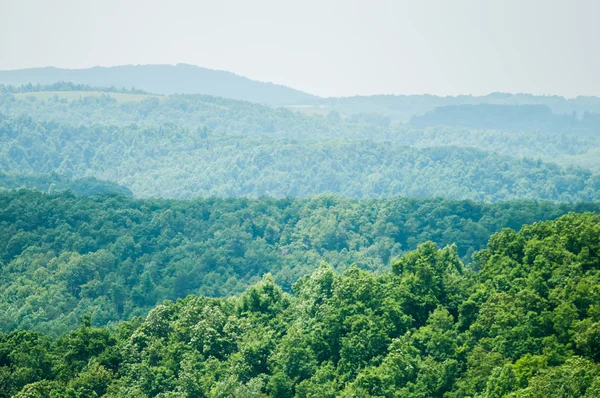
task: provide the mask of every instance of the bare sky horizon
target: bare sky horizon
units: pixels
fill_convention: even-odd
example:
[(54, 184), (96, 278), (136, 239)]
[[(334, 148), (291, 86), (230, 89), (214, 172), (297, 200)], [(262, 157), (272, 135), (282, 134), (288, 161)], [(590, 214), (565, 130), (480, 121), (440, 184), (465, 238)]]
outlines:
[(483, 95), (497, 91), (567, 96), (590, 95), (600, 96), (600, 53), (597, 42), (600, 37), (600, 0), (497, 0), (347, 1), (305, 0), (301, 2), (267, 0), (253, 1), (208, 1), (26, 0), (0, 0), (0, 70), (48, 66), (79, 68), (133, 64), (170, 64), (185, 63), (232, 72), (253, 79), (281, 84), (321, 96), (339, 96), (381, 94)]

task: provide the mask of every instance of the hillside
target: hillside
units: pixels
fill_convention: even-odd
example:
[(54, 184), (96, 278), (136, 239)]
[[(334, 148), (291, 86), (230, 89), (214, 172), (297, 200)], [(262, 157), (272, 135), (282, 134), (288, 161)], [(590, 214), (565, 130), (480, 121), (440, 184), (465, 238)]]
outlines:
[[(349, 133), (365, 136), (370, 129), (350, 126), (347, 132), (343, 132), (348, 126), (330, 122), (323, 118), (316, 117), (310, 118), (285, 109), (276, 109), (248, 102), (201, 95), (174, 95), (162, 97), (157, 96), (140, 101), (119, 101), (118, 93), (102, 91), (73, 91), (72, 99), (65, 98), (70, 92), (51, 90), (52, 95), (47, 95), (47, 91), (14, 93), (9, 91), (2, 91), (0, 86), (0, 114), (14, 118), (25, 117), (44, 122), (63, 122), (77, 126), (84, 125), (89, 126), (95, 124), (125, 126), (135, 123), (144, 126), (158, 126), (169, 124), (192, 128), (205, 127), (220, 133), (253, 135), (265, 133), (272, 135), (283, 135), (289, 138), (316, 138), (324, 136), (345, 136)], [(133, 96), (138, 97), (145, 94), (123, 93), (122, 96)], [(87, 92), (92, 95), (82, 96)]]
[(439, 249), (432, 243), (426, 243), (392, 263), (392, 270), (376, 275), (352, 267), (340, 274), (326, 264), (294, 285), (294, 296), (283, 293), (269, 275), (236, 298), (220, 299), (192, 296), (155, 307), (146, 318), (122, 324), (114, 331), (92, 327), (87, 317), (78, 329), (55, 340), (41, 334), (21, 330), (0, 336), (0, 368), (5, 382), (0, 385), (0, 396), (28, 397), (32, 396), (179, 397), (408, 397), (531, 397), (594, 398), (600, 395), (599, 342), (600, 220), (597, 214), (580, 214), (569, 214), (559, 219), (524, 227), (520, 232), (505, 230), (493, 236), (486, 249), (478, 253), (474, 267), (465, 267), (457, 255), (455, 245)]
[(14, 94), (15, 98), (26, 100), (32, 98), (43, 101), (51, 100), (58, 99), (56, 100), (76, 101), (91, 97), (101, 97), (105, 96), (115, 99), (118, 103), (129, 102), (135, 102), (142, 101), (146, 99), (156, 98), (160, 98), (160, 96), (147, 94), (141, 94), (95, 91), (41, 91), (39, 92), (28, 92), (16, 93)]
[(482, 105), (464, 105), (439, 107), (420, 116), (413, 116), (409, 123), (416, 127), (439, 126), (456, 126), (477, 129), (501, 130), (521, 132), (526, 131), (541, 131), (546, 133), (559, 132), (571, 134), (590, 135), (600, 135), (600, 114), (593, 114), (585, 113), (580, 119), (576, 114), (568, 115), (555, 115), (549, 107), (542, 105), (496, 105), (484, 104)]
[(494, 93), (484, 96), (473, 96), (469, 95), (449, 96), (444, 97), (426, 94), (422, 95), (377, 95), (319, 99), (314, 106), (322, 107), (327, 111), (334, 110), (342, 114), (350, 115), (361, 114), (377, 114), (388, 118), (393, 121), (408, 122), (412, 117), (423, 115), (440, 107), (470, 105), (479, 105), (483, 104), (516, 106), (521, 105), (540, 105), (548, 107), (555, 115), (570, 115), (574, 113), (581, 115), (586, 112), (600, 114), (600, 98), (581, 96), (574, 98), (566, 98), (559, 96), (542, 96), (527, 94)]
[(579, 165), (597, 172), (600, 166), (600, 157), (595, 156), (600, 149), (600, 135), (592, 136), (586, 134), (568, 133), (555, 133), (544, 131), (513, 131), (491, 130), (444, 126), (435, 126), (423, 128), (404, 127), (396, 130), (395, 140), (409, 146), (424, 148), (438, 146), (472, 147), (490, 152), (494, 152), (518, 158), (536, 158), (565, 165)]
[(587, 201), (600, 200), (600, 176), (580, 168), (564, 168), (537, 160), (517, 159), (475, 149), (454, 147), (412, 148), (397, 143), (368, 141), (325, 140), (321, 141), (281, 139), (267, 135), (235, 136), (210, 132), (206, 128), (186, 129), (171, 124), (155, 127), (94, 125), (90, 127), (38, 122), (22, 118), (0, 121), (0, 169), (16, 173), (58, 173), (72, 178), (93, 177), (123, 185), (139, 197), (187, 198), (201, 196), (236, 197), (285, 196), (302, 197), (324, 193), (334, 193), (354, 198), (381, 197), (399, 195), (423, 197), (435, 196), (453, 199), (468, 199), (494, 202), (517, 199), (536, 199), (560, 201)]
[(10, 85), (39, 84), (44, 85), (60, 82), (72, 82), (78, 84), (103, 87), (133, 88), (141, 89), (154, 94), (201, 94), (235, 99), (273, 105), (280, 105), (301, 103), (312, 100), (314, 96), (284, 86), (255, 81), (229, 72), (215, 70), (184, 64), (174, 65), (132, 65), (109, 67), (95, 67), (87, 69), (63, 69), (51, 67), (0, 71), (0, 84)]
[[(454, 146), (475, 148), (519, 158), (525, 157), (559, 163), (566, 166), (573, 165), (584, 167), (596, 172), (600, 172), (600, 157), (596, 154), (600, 149), (600, 133), (589, 134), (594, 119), (591, 114), (585, 118), (590, 124), (577, 123), (574, 130), (569, 128), (564, 131), (530, 130), (513, 131), (491, 130), (485, 127), (477, 128), (434, 126), (419, 128), (410, 125), (386, 127), (377, 117), (359, 116), (339, 120), (319, 115), (308, 116), (284, 109), (275, 109), (246, 102), (214, 97), (195, 95), (158, 97), (140, 101), (146, 94), (138, 92), (117, 92), (113, 89), (94, 88), (64, 83), (46, 87), (27, 87), (13, 88), (0, 94), (0, 112), (12, 118), (31, 117), (38, 121), (56, 121), (78, 126), (100, 124), (126, 127), (132, 124), (161, 127), (167, 124), (174, 124), (194, 130), (207, 128), (213, 134), (258, 135), (299, 140), (350, 140), (391, 141), (401, 145), (419, 147)], [(572, 120), (570, 116), (560, 116), (567, 119)]]
[(0, 71), (0, 84), (18, 86), (32, 84), (48, 85), (60, 82), (71, 82), (88, 86), (109, 87), (144, 90), (153, 94), (199, 94), (248, 101), (273, 106), (285, 106), (292, 110), (310, 114), (326, 114), (331, 111), (337, 111), (345, 117), (376, 118), (381, 122), (384, 117), (393, 122), (408, 122), (413, 116), (420, 116), (439, 107), (483, 104), (496, 105), (542, 105), (548, 107), (557, 115), (570, 115), (574, 113), (581, 115), (586, 112), (600, 114), (600, 98), (581, 96), (574, 98), (525, 94), (493, 93), (483, 96), (462, 95), (454, 96), (419, 95), (378, 95), (322, 98), (285, 86), (255, 81), (229, 72), (209, 69), (191, 65), (179, 64), (174, 65), (130, 65), (110, 67), (97, 67), (85, 69), (63, 69), (51, 67)]
[(99, 194), (117, 194), (131, 196), (132, 194), (130, 190), (115, 183), (98, 180), (92, 177), (88, 177), (74, 180), (69, 179), (54, 173), (48, 174), (11, 174), (0, 171), (0, 189), (6, 189), (10, 190), (21, 189), (33, 189), (49, 193), (53, 193), (61, 191), (69, 191), (77, 195), (89, 196)]
[(146, 313), (150, 308), (166, 299), (175, 299), (191, 293), (213, 296), (226, 296), (238, 293), (269, 271), (288, 292), (297, 278), (314, 271), (323, 260), (342, 271), (354, 263), (363, 269), (379, 272), (387, 268), (390, 261), (429, 239), (443, 246), (456, 243), (458, 255), (468, 261), (472, 253), (484, 247), (491, 234), (507, 227), (518, 228), (527, 223), (555, 218), (571, 211), (600, 211), (600, 203), (574, 205), (531, 202), (513, 202), (491, 204), (435, 199), (396, 198), (358, 201), (328, 196), (305, 199), (207, 199), (188, 201), (158, 200), (140, 200), (114, 195), (79, 197), (64, 193), (50, 195), (28, 190), (5, 192), (0, 191), (0, 314), (0, 330), (8, 331), (18, 328), (42, 330), (56, 335), (74, 328), (85, 313), (91, 313), (94, 324), (103, 325)]
[(0, 398), (600, 398), (600, 51), (600, 0), (560, 1), (294, 1), (0, 0)]

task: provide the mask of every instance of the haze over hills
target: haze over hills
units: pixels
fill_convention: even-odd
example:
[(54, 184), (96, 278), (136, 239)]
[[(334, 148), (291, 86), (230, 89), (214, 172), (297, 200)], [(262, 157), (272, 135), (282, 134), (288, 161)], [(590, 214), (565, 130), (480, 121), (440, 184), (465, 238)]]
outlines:
[(441, 126), (459, 126), (468, 128), (513, 131), (532, 131), (581, 133), (582, 134), (598, 134), (600, 130), (600, 114), (586, 112), (580, 117), (576, 114), (555, 114), (547, 105), (510, 105), (480, 104), (476, 105), (467, 104), (463, 105), (451, 105), (436, 108), (421, 116), (413, 116), (409, 123), (416, 127)]
[(573, 98), (567, 98), (555, 95), (536, 95), (524, 93), (513, 94), (509, 93), (496, 92), (483, 96), (462, 95), (452, 96), (439, 96), (426, 94), (412, 95), (382, 95), (358, 96), (322, 99), (318, 101), (319, 105), (343, 114), (355, 114), (359, 113), (378, 114), (389, 118), (394, 121), (408, 122), (414, 116), (419, 116), (440, 107), (453, 106), (476, 105), (484, 104), (502, 106), (533, 105), (543, 105), (547, 107), (555, 114), (571, 114), (575, 113), (580, 115), (585, 112), (600, 113), (600, 97), (580, 96)]
[[(282, 109), (275, 109), (250, 103), (203, 96), (170, 96), (165, 98), (123, 103), (109, 97), (89, 97), (71, 102), (59, 100), (18, 99), (10, 95), (0, 96), (0, 111), (10, 117), (0, 116), (0, 169), (15, 173), (58, 173), (73, 178), (92, 177), (108, 180), (127, 187), (138, 197), (190, 198), (200, 196), (236, 197), (285, 196), (303, 197), (321, 193), (335, 193), (354, 198), (383, 197), (392, 195), (429, 196), (497, 202), (512, 199), (541, 199), (557, 201), (600, 201), (600, 175), (592, 173), (599, 161), (578, 160), (580, 156), (591, 156), (590, 149), (599, 147), (597, 137), (568, 137), (560, 133), (528, 134), (513, 133), (497, 134), (469, 133), (463, 129), (447, 129), (415, 132), (408, 128), (389, 129), (334, 121), (318, 116), (308, 117)], [(567, 168), (521, 156), (541, 158), (569, 157), (563, 163), (588, 165), (591, 169)], [(529, 148), (530, 152), (521, 152), (521, 146)], [(474, 144), (473, 136), (483, 140)]]
[(600, 73), (600, 52), (592, 51), (600, 34), (600, 0), (384, 1), (141, 1), (0, 0), (0, 321), (0, 398), (600, 398)]
[(401, 95), (377, 95), (323, 98), (287, 86), (253, 80), (227, 71), (215, 70), (187, 64), (175, 65), (129, 65), (106, 67), (95, 67), (84, 69), (65, 69), (53, 67), (32, 68), (0, 71), (0, 84), (18, 86), (33, 84), (48, 85), (60, 82), (71, 82), (96, 87), (112, 87), (143, 90), (153, 94), (201, 94), (240, 100), (274, 106), (288, 106), (292, 109), (306, 113), (324, 113), (335, 111), (343, 115), (376, 114), (397, 122), (407, 122), (414, 116), (422, 115), (439, 107), (482, 104), (499, 105), (545, 105), (555, 114), (581, 114), (585, 112), (600, 113), (600, 98), (587, 96), (569, 98), (553, 95), (494, 93), (484, 96), (461, 95), (451, 96), (440, 96), (425, 94)]
[(230, 72), (215, 70), (184, 64), (174, 65), (132, 65), (109, 67), (96, 67), (85, 69), (65, 69), (50, 67), (0, 71), (0, 83), (10, 85), (41, 84), (50, 84), (62, 81), (69, 81), (75, 83), (101, 87), (136, 88), (157, 94), (202, 94), (229, 98), (272, 105), (280, 105), (301, 103), (312, 100), (314, 96), (291, 88), (275, 84), (255, 81)]

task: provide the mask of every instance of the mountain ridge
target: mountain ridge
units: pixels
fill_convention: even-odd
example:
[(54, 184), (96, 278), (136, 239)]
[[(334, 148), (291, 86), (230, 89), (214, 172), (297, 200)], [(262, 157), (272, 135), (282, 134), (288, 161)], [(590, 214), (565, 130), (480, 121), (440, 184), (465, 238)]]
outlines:
[[(568, 97), (547, 94), (541, 95), (526, 93), (492, 92), (486, 95), (459, 94), (453, 95), (413, 94), (381, 94), (341, 96), (320, 96), (281, 84), (253, 79), (233, 72), (184, 63), (174, 64), (137, 64), (106, 66), (95, 66), (87, 68), (61, 68), (53, 66), (0, 70), (0, 84), (20, 86), (31, 83), (44, 85), (62, 82), (70, 82), (99, 87), (111, 86), (140, 89), (156, 94), (203, 94), (279, 106), (290, 105), (307, 105), (324, 106), (328, 109), (349, 111), (353, 108), (359, 107), (361, 112), (373, 112), (384, 109), (393, 113), (398, 113), (398, 107), (403, 108), (407, 106), (407, 101), (412, 103), (410, 109), (414, 108), (413, 114), (420, 114), (440, 106), (484, 103), (517, 105), (522, 104), (541, 104), (549, 106), (555, 113), (568, 113), (585, 111), (600, 112), (600, 98), (595, 96), (586, 96)], [(177, 82), (174, 88), (167, 87), (172, 75), (162, 82), (144, 82), (138, 79), (145, 76), (139, 72), (175, 71), (189, 79), (189, 73), (203, 73), (203, 82), (210, 82), (210, 87), (200, 88), (196, 85), (186, 86), (181, 82)], [(126, 75), (114, 76), (85, 76), (90, 73), (110, 73), (124, 71)], [(241, 84), (242, 89), (238, 91), (231, 87), (218, 86), (224, 82)], [(49, 71), (52, 75), (39, 75)], [(256, 89), (258, 93), (249, 93)], [(409, 119), (404, 114), (402, 119)]]
[(9, 70), (0, 71), (0, 83), (10, 85), (41, 84), (51, 84), (64, 81), (95, 86), (111, 86), (142, 89), (149, 92), (159, 94), (204, 94), (272, 105), (294, 104), (316, 98), (310, 94), (281, 85), (268, 82), (261, 82), (226, 71), (211, 69), (182, 63), (174, 65), (127, 65), (107, 67), (99, 66), (82, 69), (70, 69), (51, 67), (45, 67)]

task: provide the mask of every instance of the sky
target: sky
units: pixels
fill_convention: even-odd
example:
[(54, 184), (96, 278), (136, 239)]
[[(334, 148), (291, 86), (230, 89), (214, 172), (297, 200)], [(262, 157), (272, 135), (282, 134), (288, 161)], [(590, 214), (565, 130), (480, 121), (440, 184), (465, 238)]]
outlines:
[(133, 64), (170, 64), (185, 63), (232, 72), (253, 79), (281, 84), (321, 96), (340, 96), (382, 94), (484, 95), (493, 92), (548, 94), (570, 97), (581, 95), (600, 95), (600, 0), (370, 0), (366, 1), (290, 0), (168, 0), (0, 0), (0, 70), (48, 66), (79, 68)]

